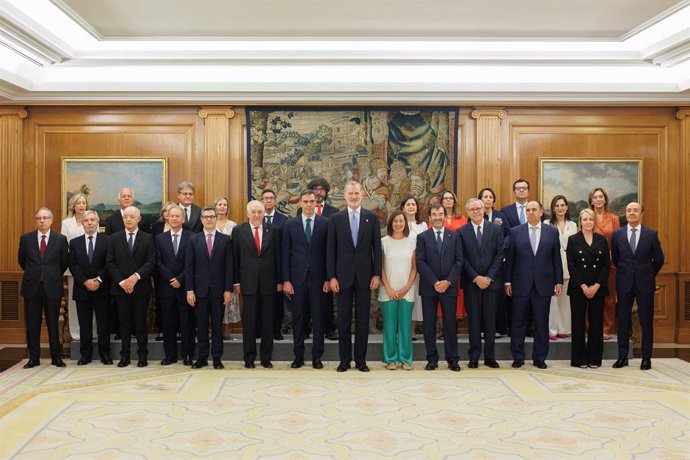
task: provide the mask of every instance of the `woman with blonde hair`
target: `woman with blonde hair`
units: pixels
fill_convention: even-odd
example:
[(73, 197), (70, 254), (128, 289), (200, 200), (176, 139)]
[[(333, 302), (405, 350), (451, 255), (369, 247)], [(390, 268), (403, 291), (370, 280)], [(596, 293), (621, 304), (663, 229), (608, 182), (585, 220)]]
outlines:
[[(68, 242), (74, 238), (84, 235), (85, 232), (82, 223), (85, 211), (88, 210), (88, 199), (84, 193), (78, 192), (71, 196), (68, 203), (67, 210), (67, 216), (62, 222), (60, 233), (66, 236)], [(80, 331), (76, 307), (76, 303), (72, 298), (74, 278), (68, 269), (65, 273), (68, 279), (68, 313), (70, 334), (73, 340), (80, 340)], [(95, 319), (94, 317), (94, 326), (92, 330), (96, 332)]]

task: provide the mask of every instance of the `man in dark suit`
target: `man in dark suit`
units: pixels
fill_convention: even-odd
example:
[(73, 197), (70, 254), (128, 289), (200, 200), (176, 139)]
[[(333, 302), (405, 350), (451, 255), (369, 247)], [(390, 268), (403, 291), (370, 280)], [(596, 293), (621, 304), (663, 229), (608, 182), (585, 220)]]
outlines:
[(539, 201), (529, 201), (525, 208), (527, 223), (511, 229), (508, 250), (506, 255), (505, 288), (506, 295), (511, 296), (513, 300), (513, 310), (511, 330), (511, 351), (514, 360), (511, 367), (518, 368), (524, 366), (525, 354), (524, 346), (528, 313), (531, 307), (535, 321), (534, 340), (532, 357), (534, 366), (540, 369), (547, 369), (545, 361), (549, 351), (548, 323), (550, 304), (552, 295), (562, 295), (563, 271), (560, 250), (559, 230), (541, 222), (543, 207)]
[(107, 255), (110, 243), (110, 236), (98, 233), (99, 217), (96, 211), (89, 210), (84, 213), (82, 224), (86, 234), (70, 240), (69, 248), (69, 267), (74, 279), (73, 298), (76, 302), (78, 319), (81, 332), (80, 343), (80, 352), (81, 356), (77, 364), (82, 366), (92, 362), (93, 342), (92, 320), (95, 313), (98, 338), (98, 352), (101, 363), (108, 365), (113, 363), (110, 354), (109, 311), (111, 298), (110, 293), (110, 278), (107, 271)]
[(164, 358), (160, 364), (164, 366), (177, 362), (177, 344), (176, 333), (179, 326), (181, 353), (184, 365), (193, 365), (192, 358), (195, 346), (195, 311), (187, 304), (186, 297), (184, 268), (185, 270), (185, 257), (188, 243), (192, 234), (190, 230), (183, 230), (184, 212), (179, 206), (172, 206), (168, 212), (168, 222), (171, 229), (155, 237), (157, 275), (155, 281), (156, 296), (160, 304), (162, 317)]
[(463, 266), (462, 246), (458, 234), (445, 228), (445, 210), (441, 204), (433, 204), (429, 211), (432, 227), (418, 235), (416, 254), (417, 270), (420, 276), (419, 293), (422, 298), (423, 324), (427, 363), (425, 370), (437, 370), (439, 358), (436, 343), (437, 304), (440, 305), (443, 323), (445, 356), (449, 369), (455, 372), (460, 372), (456, 322), (455, 317), (458, 291), (457, 280)]
[(642, 355), (640, 370), (651, 370), (651, 357), (653, 345), (653, 328), (654, 294), (656, 287), (655, 277), (664, 265), (664, 256), (656, 230), (642, 225), (643, 209), (640, 203), (632, 202), (625, 207), (627, 225), (614, 231), (611, 239), (612, 261), (617, 268), (616, 285), (618, 300), (617, 318), (618, 336), (618, 358), (612, 367), (621, 368), (628, 365), (629, 335), (633, 302), (637, 299), (638, 315), (642, 331), (641, 351)]
[(21, 294), (24, 298), (25, 310), (27, 346), (30, 360), (24, 365), (25, 370), (40, 365), (40, 336), (42, 319), (41, 314), (43, 309), (45, 315), (50, 347), (51, 363), (57, 367), (65, 367), (61, 354), (58, 330), (58, 317), (61, 297), (63, 293), (62, 277), (68, 266), (68, 244), (65, 236), (51, 230), (53, 215), (49, 208), (40, 208), (35, 214), (36, 230), (23, 234), (20, 238), (18, 253), (18, 263), (24, 271), (22, 279)]
[(505, 216), (508, 222), (508, 227), (513, 228), (526, 223), (526, 206), (529, 196), (530, 185), (528, 181), (524, 179), (517, 179), (513, 184), (513, 190), (516, 201), (501, 209), (501, 211)]
[(382, 257), (380, 227), (376, 214), (361, 207), (362, 187), (359, 182), (349, 181), (345, 188), (345, 198), (348, 205), (347, 209), (334, 214), (329, 220), (327, 248), (327, 273), (330, 280), (330, 288), (337, 295), (340, 363), (336, 371), (343, 372), (349, 370), (352, 357), (352, 339), (351, 335), (352, 307), (354, 300), (355, 320), (355, 335), (354, 356), (356, 368), (364, 373), (369, 371), (366, 361), (368, 339), (371, 290), (379, 287), (382, 268)]
[(326, 272), (326, 248), (328, 232), (328, 219), (317, 215), (315, 211), (316, 201), (314, 191), (306, 190), (300, 194), (301, 214), (287, 222), (282, 233), (282, 257), (283, 291), (292, 297), (294, 350), (295, 359), (290, 367), (299, 369), (304, 363), (304, 345), (306, 324), (304, 317), (306, 311), (310, 311), (313, 323), (312, 367), (319, 369), (324, 368), (321, 360), (324, 350), (324, 317), (323, 312), (325, 293), (329, 291), (330, 287)]
[(231, 303), (232, 298), (233, 276), (233, 259), (232, 244), (229, 237), (216, 229), (217, 212), (214, 207), (205, 207), (200, 214), (203, 225), (203, 231), (192, 236), (187, 247), (185, 259), (185, 287), (187, 294), (187, 303), (195, 308), (197, 324), (197, 338), (199, 345), (199, 354), (196, 362), (192, 366), (193, 370), (208, 366), (209, 346), (209, 316), (212, 330), (210, 353), (212, 357), (214, 370), (224, 368), (221, 359), (223, 351), (222, 322), (225, 304)]
[(496, 312), (502, 293), (502, 264), (504, 252), (504, 237), (502, 226), (484, 220), (484, 207), (481, 199), (471, 198), (465, 205), (471, 221), (457, 230), (462, 244), (464, 261), (461, 279), (468, 319), (469, 331), (469, 368), (477, 368), (481, 349), (481, 331), (484, 330), (484, 364), (492, 368), (498, 368), (494, 353)]
[[(263, 203), (265, 211), (264, 219), (264, 223), (271, 226), (282, 236), (282, 230), (288, 219), (289, 218), (285, 215), (276, 211), (276, 193), (270, 189), (264, 189), (261, 196), (261, 202)], [(274, 299), (273, 340), (283, 340), (282, 329), (285, 307), (285, 298), (282, 292), (276, 292)], [(262, 314), (260, 309), (257, 313), (257, 327), (260, 327)], [(257, 329), (257, 336), (261, 336), (261, 331)]]
[(178, 194), (178, 205), (182, 208), (184, 215), (184, 219), (183, 228), (189, 230), (194, 233), (198, 233), (202, 231), (203, 226), (200, 218), (201, 214), (201, 208), (195, 205), (193, 202), (195, 194), (195, 186), (190, 182), (184, 181), (179, 183), (177, 188)]
[[(135, 201), (133, 191), (129, 188), (123, 188), (118, 193), (117, 200), (120, 206), (120, 210), (114, 212), (106, 218), (104, 226), (105, 226), (105, 235), (111, 235), (125, 229), (123, 218), (124, 211), (127, 207), (134, 206)], [(151, 232), (151, 228), (149, 220), (146, 215), (141, 215), (141, 219), (138, 225), (139, 230), (149, 233)]]
[(261, 330), (260, 361), (263, 368), (272, 368), (273, 332), (273, 322), (275, 299), (275, 294), (282, 291), (281, 258), (281, 246), (279, 232), (271, 225), (266, 224), (264, 220), (264, 206), (261, 201), (251, 200), (247, 206), (249, 222), (238, 225), (232, 231), (235, 282), (234, 289), (236, 295), (241, 293), (244, 303), (242, 314), (244, 363), (246, 368), (254, 368), (257, 354), (256, 347), (256, 331), (257, 311), (261, 310)]
[(114, 233), (111, 237), (111, 249), (108, 253), (107, 262), (108, 271), (112, 280), (111, 293), (116, 299), (122, 339), (121, 358), (117, 367), (127, 367), (130, 362), (130, 350), (132, 330), (133, 325), (138, 347), (138, 367), (146, 367), (148, 363), (148, 335), (146, 318), (150, 295), (152, 294), (151, 277), (155, 267), (155, 249), (152, 235), (138, 229), (141, 218), (139, 209), (133, 206), (125, 208), (123, 215), (125, 230)]

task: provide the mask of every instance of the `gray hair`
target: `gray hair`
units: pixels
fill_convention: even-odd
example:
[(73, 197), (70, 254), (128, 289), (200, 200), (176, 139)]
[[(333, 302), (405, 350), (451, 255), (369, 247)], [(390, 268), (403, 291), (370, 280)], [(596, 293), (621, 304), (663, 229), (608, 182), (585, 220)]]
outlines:
[(178, 184), (177, 188), (177, 192), (179, 193), (183, 190), (186, 189), (190, 189), (194, 194), (195, 192), (195, 188), (194, 184), (188, 181), (183, 181)]
[(41, 207), (37, 209), (34, 215), (35, 217), (41, 211), (46, 211), (49, 213), (49, 217), (52, 219), (54, 217), (51, 209), (47, 207)]
[(265, 207), (261, 201), (257, 200), (252, 200), (248, 202), (247, 207), (247, 212), (250, 212), (253, 207), (258, 207), (263, 211), (265, 212)]
[(86, 215), (94, 215), (97, 222), (100, 222), (100, 219), (98, 213), (94, 210), (86, 210), (84, 213), (84, 218), (88, 216)]
[(471, 203), (475, 202), (479, 202), (484, 208), (483, 201), (478, 198), (472, 197), (473, 198), (469, 198), (466, 203), (466, 210), (469, 211), (470, 209)]
[(352, 186), (356, 186), (359, 188), (360, 192), (363, 190), (363, 187), (361, 183), (353, 180), (351, 180), (347, 182), (345, 186), (345, 190)]

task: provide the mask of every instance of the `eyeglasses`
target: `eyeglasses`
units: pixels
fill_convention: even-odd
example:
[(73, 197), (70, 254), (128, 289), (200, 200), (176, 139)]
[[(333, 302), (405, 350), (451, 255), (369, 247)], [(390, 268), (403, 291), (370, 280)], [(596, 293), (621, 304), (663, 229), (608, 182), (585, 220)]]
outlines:
[(523, 186), (517, 186), (513, 189), (516, 191), (525, 191), (529, 190), (529, 187)]
[(201, 218), (204, 219), (215, 219), (218, 217), (215, 215), (202, 215)]
[(479, 208), (470, 208), (469, 211), (472, 212), (479, 212), (483, 210), (485, 208), (481, 207), (477, 207)]
[(264, 201), (275, 201), (275, 197), (270, 197), (266, 196), (268, 197), (262, 197), (261, 200)]
[(39, 216), (35, 217), (35, 220), (41, 221), (46, 220), (50, 220), (54, 217), (50, 216)]
[(194, 194), (194, 192), (180, 192), (179, 195), (188, 196), (193, 196)]

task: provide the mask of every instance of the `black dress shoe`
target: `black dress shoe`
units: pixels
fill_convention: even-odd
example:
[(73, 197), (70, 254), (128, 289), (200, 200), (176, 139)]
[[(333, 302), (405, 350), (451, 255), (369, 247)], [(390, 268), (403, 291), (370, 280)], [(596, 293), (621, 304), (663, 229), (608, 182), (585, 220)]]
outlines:
[(186, 355), (183, 361), (183, 365), (188, 366), (189, 366), (193, 365), (193, 361), (191, 357), (192, 356)]
[(496, 360), (492, 359), (485, 359), (483, 364), (491, 368), (498, 368), (500, 367), (498, 362)]
[(156, 337), (155, 340), (155, 341), (159, 342), (164, 340), (162, 339), (164, 339), (162, 335), (160, 335)]
[(291, 368), (296, 369), (301, 368), (304, 364), (304, 360), (302, 359), (295, 359), (291, 364)]
[(652, 366), (651, 365), (651, 359), (649, 358), (642, 358), (640, 366), (641, 371), (642, 370), (651, 370)]
[(165, 366), (167, 366), (173, 364), (177, 362), (177, 359), (170, 359), (164, 358), (160, 363), (160, 365)]
[(123, 358), (118, 362), (117, 367), (122, 368), (126, 367), (130, 364), (130, 360), (128, 357), (127, 359)]
[(468, 368), (474, 369), (478, 368), (478, 361), (476, 360), (470, 360), (468, 364)]
[(143, 358), (138, 360), (137, 367), (141, 368), (146, 367), (148, 366), (148, 362), (147, 359)]
[(616, 360), (612, 367), (618, 369), (618, 368), (622, 368), (628, 366), (628, 359), (626, 358), (622, 358), (624, 359), (620, 359)]
[(39, 366), (40, 365), (40, 361), (38, 360), (29, 360), (23, 367), (24, 369), (28, 369)]
[(208, 362), (205, 360), (198, 360), (190, 367), (193, 369), (199, 369), (208, 366)]
[(425, 369), (425, 370), (430, 371), (437, 369), (438, 365), (438, 363), (434, 361), (430, 361), (426, 364)]
[(359, 363), (361, 364), (356, 364), (355, 368), (361, 372), (368, 372), (370, 371), (366, 363)]
[(337, 368), (337, 372), (346, 372), (351, 367), (349, 363), (346, 364), (341, 362)]
[(92, 359), (83, 357), (78, 360), (77, 365), (80, 366), (87, 365), (92, 362)]
[(261, 362), (261, 366), (265, 368), (273, 368), (273, 366), (271, 362), (269, 361), (263, 361), (265, 362)]
[(101, 359), (101, 363), (105, 365), (113, 365), (113, 362), (111, 358), (110, 357), (106, 357)]
[(322, 361), (320, 360), (313, 360), (312, 363), (312, 367), (315, 369), (321, 369), (324, 367)]
[(325, 334), (325, 338), (328, 340), (335, 341), (339, 340), (339, 337), (337, 333), (333, 332)]
[(224, 366), (220, 360), (214, 360), (213, 363), (213, 368), (217, 370), (222, 369), (224, 369)]
[(62, 359), (59, 358), (57, 359), (52, 360), (52, 365), (56, 367), (61, 368), (66, 367), (66, 365)]
[(274, 340), (282, 341), (284, 338), (281, 332), (278, 332), (273, 335)]
[(245, 362), (244, 367), (250, 369), (256, 368), (254, 362)]
[(515, 368), (521, 368), (524, 364), (524, 360), (518, 359), (517, 359), (512, 362), (512, 367)]
[(114, 336), (114, 340), (121, 340), (121, 335), (118, 333), (117, 332)]
[(534, 366), (540, 369), (545, 369), (548, 367), (546, 363), (542, 360), (536, 360), (532, 362)]
[(455, 372), (459, 372), (461, 369), (461, 368), (457, 362), (450, 362), (448, 363), (448, 367), (451, 371)]

